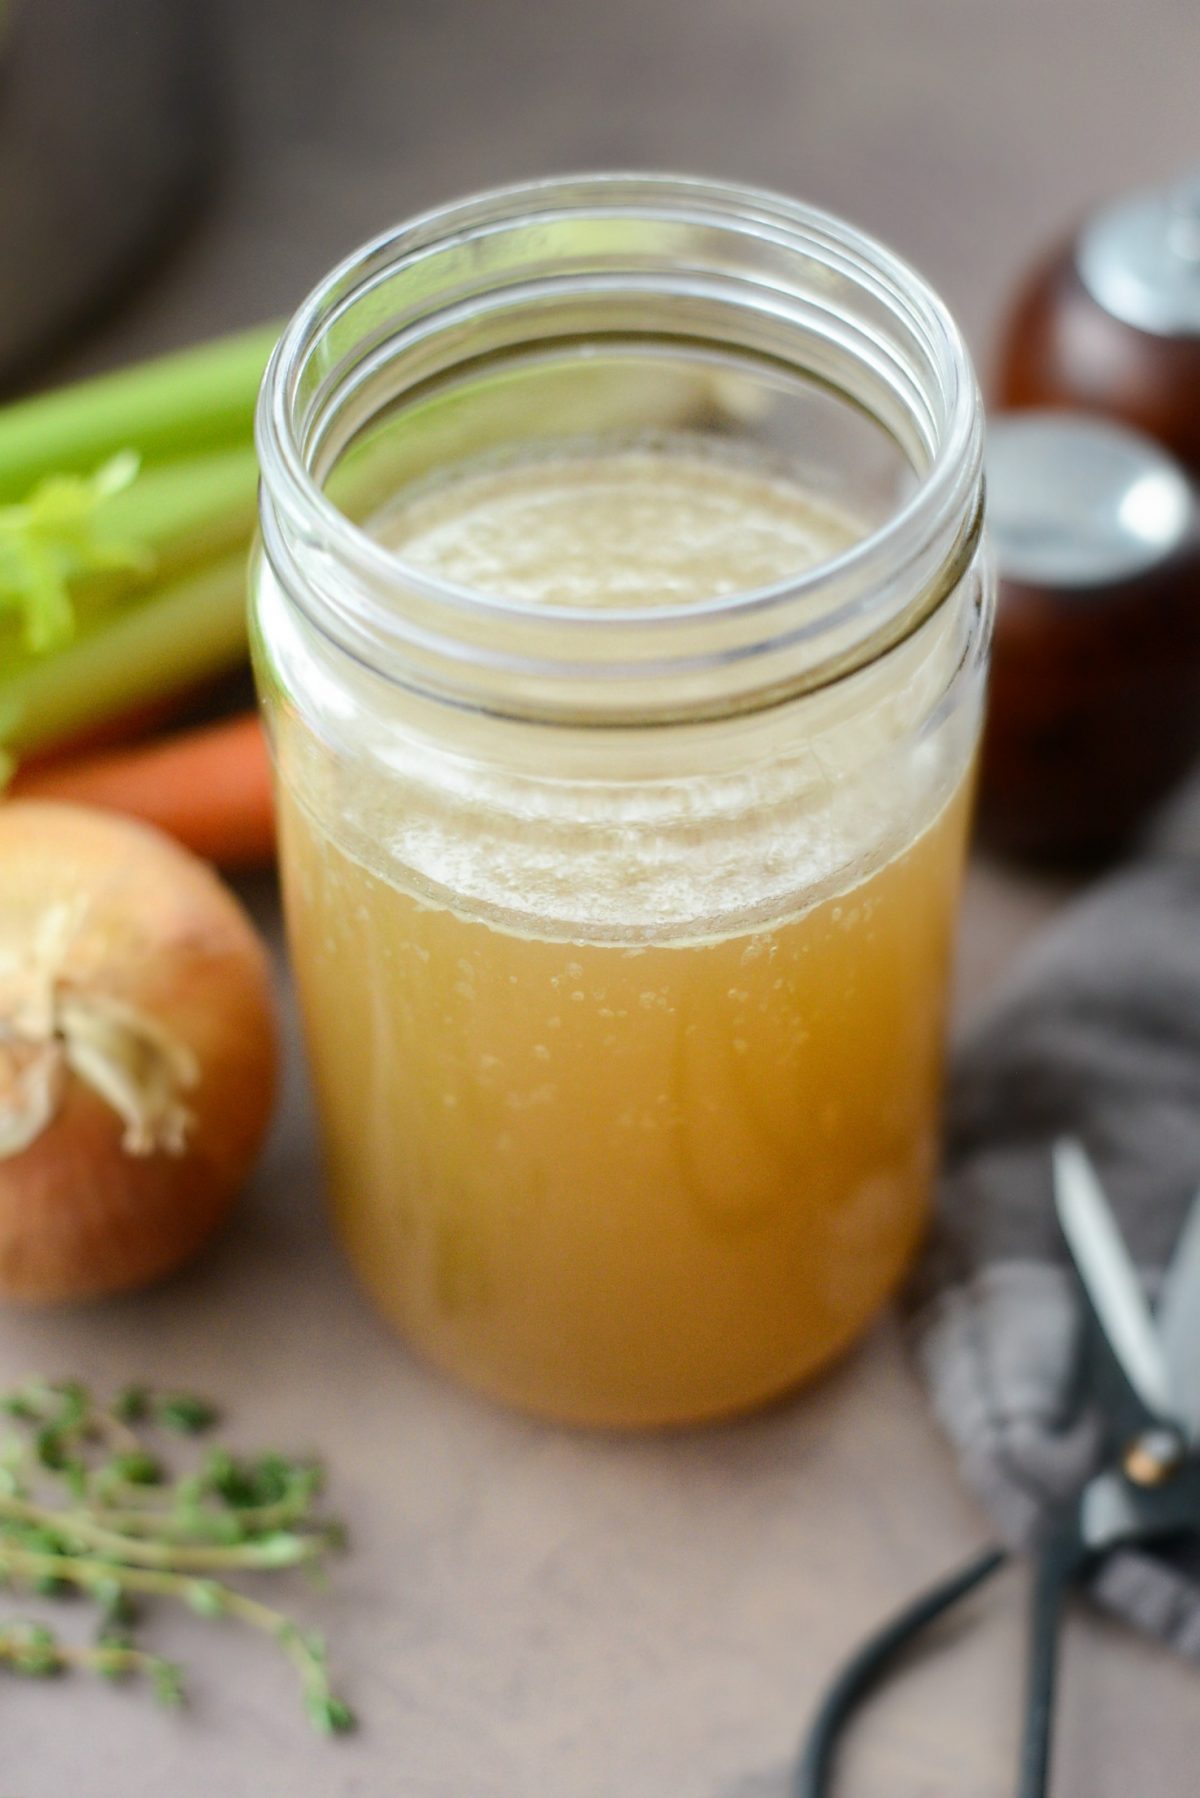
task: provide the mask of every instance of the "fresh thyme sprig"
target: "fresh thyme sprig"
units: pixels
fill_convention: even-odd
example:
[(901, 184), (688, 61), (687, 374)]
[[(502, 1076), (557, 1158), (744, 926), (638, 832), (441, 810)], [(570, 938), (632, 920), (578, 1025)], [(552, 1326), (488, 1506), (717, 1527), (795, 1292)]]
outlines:
[(184, 1700), (180, 1669), (162, 1657), (140, 1650), (115, 1636), (103, 1638), (92, 1646), (63, 1643), (48, 1625), (19, 1618), (0, 1627), (0, 1666), (26, 1676), (49, 1677), (74, 1669), (87, 1669), (106, 1679), (116, 1680), (140, 1673), (148, 1678), (159, 1702), (174, 1709)]
[(170, 1599), (205, 1619), (233, 1618), (267, 1635), (296, 1666), (305, 1712), (316, 1728), (331, 1734), (352, 1727), (352, 1714), (330, 1687), (324, 1642), (284, 1612), (236, 1588), (229, 1578), (246, 1572), (273, 1573), (297, 1566), (313, 1569), (343, 1540), (339, 1526), (314, 1511), (322, 1480), (319, 1464), (271, 1453), (249, 1459), (212, 1447), (185, 1476), (170, 1478), (163, 1458), (142, 1434), (148, 1429), (198, 1437), (215, 1426), (216, 1413), (206, 1400), (131, 1387), (105, 1406), (82, 1383), (35, 1381), (0, 1398), (12, 1428), (0, 1444), (0, 1584), (50, 1597), (74, 1591), (91, 1598), (100, 1612), (97, 1638), (90, 1647), (64, 1643), (46, 1624), (19, 1618), (0, 1621), (0, 1667), (39, 1678), (82, 1668), (109, 1679), (144, 1674), (162, 1703), (182, 1702), (182, 1680), (175, 1666), (141, 1647), (134, 1636), (140, 1598)]

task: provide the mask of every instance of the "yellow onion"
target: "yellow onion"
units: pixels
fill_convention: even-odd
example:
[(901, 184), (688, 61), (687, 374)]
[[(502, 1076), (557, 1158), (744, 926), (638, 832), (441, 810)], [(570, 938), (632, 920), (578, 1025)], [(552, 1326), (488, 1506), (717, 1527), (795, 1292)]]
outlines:
[(278, 1048), (267, 954), (241, 906), (208, 867), (158, 832), (115, 815), (70, 806), (15, 800), (0, 804), (0, 1297), (31, 1302), (82, 1299), (140, 1286), (179, 1267), (195, 1253), (224, 1219), (258, 1152), (272, 1109)]

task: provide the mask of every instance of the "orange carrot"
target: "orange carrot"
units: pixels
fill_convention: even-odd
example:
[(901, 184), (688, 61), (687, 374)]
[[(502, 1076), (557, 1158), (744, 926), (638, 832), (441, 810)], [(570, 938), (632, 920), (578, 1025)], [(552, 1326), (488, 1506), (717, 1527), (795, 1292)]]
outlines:
[(230, 869), (269, 865), (275, 854), (274, 813), (269, 756), (259, 720), (252, 712), (125, 749), (84, 755), (19, 770), (7, 790), (11, 796), (59, 800), (123, 812), (159, 827), (197, 854)]

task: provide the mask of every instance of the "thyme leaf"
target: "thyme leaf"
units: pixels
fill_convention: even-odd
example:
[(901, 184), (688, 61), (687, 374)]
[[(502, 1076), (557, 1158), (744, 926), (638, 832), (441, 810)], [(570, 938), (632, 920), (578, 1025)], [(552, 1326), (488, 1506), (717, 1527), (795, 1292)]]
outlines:
[(181, 1670), (143, 1646), (138, 1636), (153, 1600), (172, 1602), (207, 1621), (238, 1621), (272, 1640), (297, 1669), (303, 1713), (320, 1733), (340, 1733), (354, 1726), (353, 1714), (331, 1687), (323, 1640), (284, 1611), (241, 1590), (233, 1581), (245, 1572), (275, 1578), (294, 1567), (315, 1571), (343, 1539), (341, 1527), (315, 1509), (323, 1478), (319, 1463), (274, 1452), (248, 1458), (214, 1446), (187, 1472), (173, 1475), (163, 1455), (142, 1434), (148, 1429), (190, 1437), (206, 1434), (218, 1423), (214, 1406), (194, 1395), (131, 1387), (104, 1404), (81, 1382), (33, 1381), (0, 1397), (0, 1417), (8, 1420), (9, 1434), (0, 1438), (0, 1586), (45, 1597), (83, 1595), (96, 1609), (96, 1631), (93, 1643), (68, 1642), (40, 1620), (0, 1615), (0, 1668), (33, 1678), (84, 1670), (106, 1679), (143, 1676), (160, 1702), (174, 1707), (184, 1701)]

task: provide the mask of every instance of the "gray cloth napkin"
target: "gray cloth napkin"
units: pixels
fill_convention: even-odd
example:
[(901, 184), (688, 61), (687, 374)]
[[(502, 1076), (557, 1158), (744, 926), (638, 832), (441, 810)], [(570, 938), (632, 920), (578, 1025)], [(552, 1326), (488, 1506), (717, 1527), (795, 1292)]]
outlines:
[[(1011, 1543), (1028, 1544), (1050, 1504), (1075, 1493), (1104, 1450), (1099, 1421), (1077, 1399), (1077, 1346), (1084, 1313), (1053, 1211), (1049, 1148), (1057, 1135), (1072, 1133), (1084, 1141), (1152, 1294), (1200, 1183), (1200, 861), (1157, 861), (1107, 882), (1067, 911), (1026, 957), (998, 1003), (956, 1056), (949, 1090), (946, 1149), (934, 1233), (914, 1291), (911, 1326), (918, 1363), (966, 1475)], [(1200, 1659), (1200, 1551), (1117, 1551), (1094, 1580), (1097, 1598), (1135, 1623)]]

